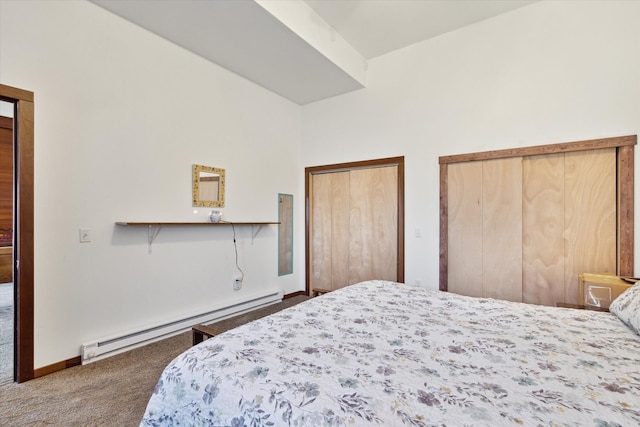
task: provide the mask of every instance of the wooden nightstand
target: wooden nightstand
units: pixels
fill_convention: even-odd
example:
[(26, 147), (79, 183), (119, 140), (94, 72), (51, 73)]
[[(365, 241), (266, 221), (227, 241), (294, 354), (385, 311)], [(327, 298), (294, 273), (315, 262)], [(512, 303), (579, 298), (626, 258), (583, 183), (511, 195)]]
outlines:
[(571, 308), (575, 309), (588, 310), (594, 311), (609, 312), (609, 308), (604, 308), (592, 306), (588, 306), (584, 305), (567, 303), (561, 302), (556, 303), (557, 308), (558, 307)]
[(581, 273), (579, 276), (579, 300), (581, 304), (587, 304), (587, 309), (589, 305), (593, 306), (608, 307), (617, 297), (633, 285), (635, 279), (629, 278), (624, 278), (610, 274)]

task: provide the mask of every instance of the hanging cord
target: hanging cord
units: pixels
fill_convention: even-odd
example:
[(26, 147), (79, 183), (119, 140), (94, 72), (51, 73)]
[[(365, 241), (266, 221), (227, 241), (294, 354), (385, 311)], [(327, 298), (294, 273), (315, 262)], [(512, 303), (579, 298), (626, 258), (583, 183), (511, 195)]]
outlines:
[(240, 272), (241, 276), (240, 282), (241, 280), (241, 283), (244, 279), (244, 274), (243, 270), (239, 267), (238, 258), (238, 254), (236, 238), (236, 233), (234, 223), (229, 221), (221, 221), (229, 224), (232, 226), (233, 234), (233, 239), (235, 255), (235, 261), (237, 270)]

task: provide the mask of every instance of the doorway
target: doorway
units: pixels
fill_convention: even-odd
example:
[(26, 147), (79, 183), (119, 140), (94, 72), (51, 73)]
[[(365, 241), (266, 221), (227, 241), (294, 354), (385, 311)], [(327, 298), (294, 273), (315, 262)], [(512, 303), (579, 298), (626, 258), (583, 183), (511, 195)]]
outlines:
[(13, 347), (14, 359), (13, 379), (20, 383), (34, 378), (34, 96), (33, 92), (0, 84), (0, 100), (13, 105), (13, 162), (14, 166), (13, 187), (13, 258), (11, 267), (13, 271), (14, 333)]
[(376, 279), (404, 282), (404, 156), (356, 162), (305, 168), (306, 228), (305, 255), (306, 259), (306, 293), (322, 293), (362, 281)]
[(13, 259), (13, 238), (14, 220), (13, 216), (14, 160), (13, 104), (5, 101), (0, 101), (0, 383), (14, 381), (14, 312)]

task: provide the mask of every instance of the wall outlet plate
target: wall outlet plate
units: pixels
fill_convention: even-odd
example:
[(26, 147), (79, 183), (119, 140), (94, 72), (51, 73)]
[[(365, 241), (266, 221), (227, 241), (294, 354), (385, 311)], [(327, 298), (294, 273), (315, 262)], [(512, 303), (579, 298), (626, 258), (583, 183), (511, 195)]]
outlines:
[(80, 228), (79, 231), (79, 241), (82, 243), (86, 243), (91, 242), (91, 230), (88, 228)]

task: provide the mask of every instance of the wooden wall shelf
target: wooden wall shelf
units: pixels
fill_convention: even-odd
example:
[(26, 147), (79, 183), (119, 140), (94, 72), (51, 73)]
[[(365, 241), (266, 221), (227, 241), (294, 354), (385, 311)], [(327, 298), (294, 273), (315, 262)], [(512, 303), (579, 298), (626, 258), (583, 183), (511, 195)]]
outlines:
[(172, 227), (177, 226), (179, 227), (186, 226), (251, 226), (252, 230), (252, 242), (265, 225), (271, 225), (280, 224), (280, 222), (244, 222), (222, 221), (216, 223), (212, 222), (143, 222), (119, 221), (114, 224), (121, 226), (146, 226), (148, 233), (148, 253), (152, 254), (152, 245), (155, 239), (163, 227), (168, 226)]

